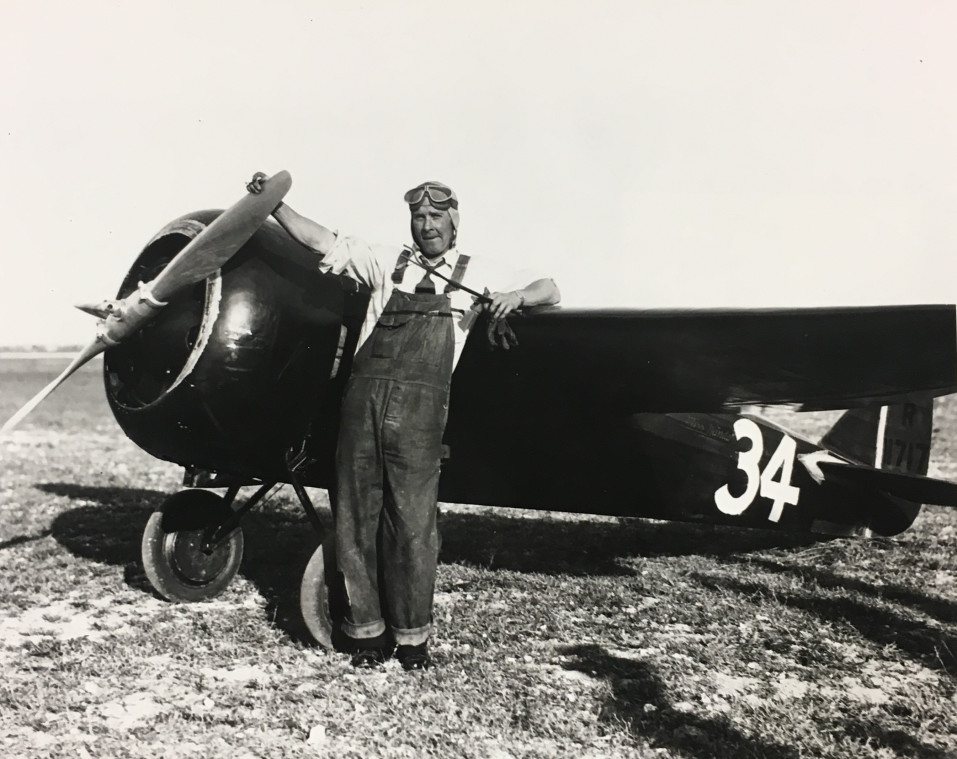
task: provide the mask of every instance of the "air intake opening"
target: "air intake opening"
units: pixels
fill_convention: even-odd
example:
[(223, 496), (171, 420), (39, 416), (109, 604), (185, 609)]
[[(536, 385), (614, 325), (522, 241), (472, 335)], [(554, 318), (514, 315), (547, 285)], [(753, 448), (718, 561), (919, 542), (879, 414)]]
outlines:
[[(210, 284), (209, 279), (176, 293), (152, 321), (118, 345), (107, 350), (103, 358), (107, 392), (116, 403), (128, 409), (140, 409), (156, 402), (177, 383), (195, 360), (194, 353), (200, 350), (209, 297)], [(119, 297), (124, 297), (136, 290), (140, 282), (150, 282), (189, 243), (193, 235), (180, 233), (170, 233), (156, 239), (144, 249), (125, 278), (119, 290)], [(216, 275), (215, 279), (217, 288), (220, 279)]]

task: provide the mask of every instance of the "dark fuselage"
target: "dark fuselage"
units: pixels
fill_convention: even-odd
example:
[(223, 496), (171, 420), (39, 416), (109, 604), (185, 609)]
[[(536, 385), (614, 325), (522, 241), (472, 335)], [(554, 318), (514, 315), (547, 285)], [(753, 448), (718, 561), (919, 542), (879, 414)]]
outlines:
[[(490, 349), (479, 321), (454, 372), (447, 440), (451, 454), (443, 466), (440, 499), (461, 502), (766, 526), (768, 509), (730, 518), (714, 514), (712, 494), (733, 473), (738, 447), (732, 432), (736, 408), (750, 404), (792, 403), (817, 408), (836, 408), (952, 393), (957, 370), (954, 308), (947, 306), (739, 311), (545, 310), (511, 318), (520, 345), (509, 351)], [(154, 456), (189, 467), (219, 472), (240, 481), (286, 481), (288, 455), (305, 447), (308, 457), (301, 477), (306, 486), (331, 486), (339, 404), (369, 297), (347, 279), (318, 273), (315, 259), (272, 222), (264, 225), (217, 275), (179, 296), (133, 338), (105, 353), (107, 398), (120, 425), (132, 440)], [(122, 296), (159, 269), (217, 214), (211, 210), (181, 218), (160, 231), (139, 256), (120, 290)], [(794, 529), (808, 529), (818, 515), (804, 508), (800, 520), (793, 509)], [(821, 502), (830, 513), (842, 506)]]

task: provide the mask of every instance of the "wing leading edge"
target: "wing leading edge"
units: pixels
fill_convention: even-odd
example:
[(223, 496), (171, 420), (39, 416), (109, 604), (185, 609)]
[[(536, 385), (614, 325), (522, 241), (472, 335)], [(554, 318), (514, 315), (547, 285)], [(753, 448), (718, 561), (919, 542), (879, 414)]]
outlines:
[(808, 410), (835, 409), (943, 395), (957, 391), (957, 316), (953, 305), (800, 309), (652, 311), (622, 310), (595, 311), (564, 309), (545, 310), (512, 320), (520, 345), (506, 354), (491, 355), (481, 340), (471, 340), (453, 381), (458, 386), (467, 386), (500, 372), (514, 378), (509, 384), (514, 390), (534, 396), (537, 406), (545, 402), (593, 404), (620, 412), (720, 412), (751, 405), (789, 404)]

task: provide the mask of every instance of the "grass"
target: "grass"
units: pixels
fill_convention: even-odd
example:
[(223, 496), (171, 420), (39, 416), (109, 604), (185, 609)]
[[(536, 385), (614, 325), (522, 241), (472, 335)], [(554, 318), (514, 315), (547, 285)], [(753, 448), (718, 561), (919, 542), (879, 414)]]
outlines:
[[(394, 661), (378, 672), (355, 672), (346, 657), (312, 648), (298, 614), (298, 582), (318, 539), (285, 489), (245, 522), (247, 549), (240, 575), (220, 598), (203, 604), (174, 605), (155, 598), (138, 558), (141, 532), (152, 509), (180, 487), (181, 469), (151, 458), (125, 439), (110, 417), (95, 368), (85, 368), (0, 447), (0, 755), (24, 757), (301, 757), (678, 757), (957, 757), (957, 514), (927, 507), (909, 531), (893, 539), (812, 541), (803, 537), (639, 520), (634, 521), (447, 505), (443, 509), (443, 550), (438, 578), (434, 648), (439, 667), (424, 673), (405, 674)], [(0, 417), (5, 418), (54, 374), (57, 367), (0, 365)], [(934, 468), (953, 475), (957, 458), (957, 404), (940, 403)], [(827, 422), (807, 417), (796, 420), (812, 431)], [(313, 492), (327, 525), (330, 516), (321, 492)]]

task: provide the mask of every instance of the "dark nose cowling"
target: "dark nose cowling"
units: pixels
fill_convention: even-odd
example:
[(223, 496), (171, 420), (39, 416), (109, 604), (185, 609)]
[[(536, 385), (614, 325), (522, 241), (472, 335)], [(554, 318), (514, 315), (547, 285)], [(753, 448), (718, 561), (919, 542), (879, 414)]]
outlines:
[[(286, 451), (302, 440), (321, 405), (349, 329), (346, 300), (356, 294), (346, 292), (340, 278), (319, 273), (314, 264), (278, 225), (268, 221), (221, 270), (199, 283), (176, 294), (155, 319), (134, 336), (104, 353), (104, 376), (108, 403), (122, 429), (135, 443), (154, 456), (188, 466), (261, 477), (282, 476)], [(214, 210), (181, 217), (160, 231), (139, 255), (120, 287), (122, 297), (167, 265), (168, 261), (218, 215)]]

